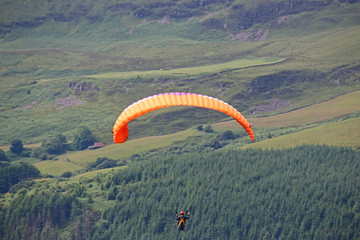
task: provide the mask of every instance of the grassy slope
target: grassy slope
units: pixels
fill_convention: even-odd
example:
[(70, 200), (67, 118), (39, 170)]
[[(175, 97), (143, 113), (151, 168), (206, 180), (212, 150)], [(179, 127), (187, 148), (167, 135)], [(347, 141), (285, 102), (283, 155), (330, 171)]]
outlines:
[[(175, 91), (191, 91), (209, 95), (225, 100), (239, 109), (247, 116), (247, 111), (251, 106), (265, 104), (270, 98), (277, 98), (291, 102), (291, 107), (277, 111), (287, 111), (320, 102), (346, 92), (359, 89), (358, 71), (350, 75), (341, 75), (309, 82), (294, 78), (293, 90), (295, 94), (266, 96), (266, 93), (254, 95), (249, 92), (249, 84), (257, 77), (285, 71), (316, 71), (328, 73), (338, 69), (354, 67), (359, 65), (359, 56), (358, 47), (360, 36), (360, 27), (356, 24), (359, 20), (357, 12), (358, 4), (351, 5), (341, 4), (318, 13), (312, 12), (294, 15), (282, 24), (270, 23), (269, 27), (270, 33), (268, 39), (262, 42), (249, 42), (223, 41), (225, 36), (212, 37), (213, 31), (201, 31), (201, 21), (174, 21), (167, 25), (160, 24), (155, 21), (150, 21), (143, 24), (129, 17), (119, 19), (113, 16), (105, 21), (89, 25), (85, 23), (46, 22), (29, 31), (20, 28), (10, 34), (0, 42), (1, 79), (0, 84), (0, 113), (1, 143), (9, 144), (13, 138), (21, 138), (25, 143), (40, 142), (46, 137), (62, 132), (71, 140), (75, 126), (86, 125), (94, 130), (100, 141), (111, 142), (111, 128), (118, 114), (129, 104), (143, 97), (160, 92)], [(340, 115), (358, 111), (355, 104), (347, 104), (345, 109), (339, 101), (333, 106), (331, 102), (309, 108), (301, 108), (288, 115), (258, 119), (251, 119), (256, 127), (265, 126), (275, 126), (279, 123), (288, 126), (321, 121)], [(203, 73), (212, 74), (230, 68), (239, 68), (239, 62), (233, 59), (245, 59), (250, 56), (256, 56), (255, 65), (263, 65), (266, 56), (271, 56), (273, 60), (288, 59), (282, 63), (240, 69), (203, 78)], [(159, 124), (162, 133), (168, 133), (191, 127), (185, 126), (176, 129), (176, 125), (182, 126), (183, 122), (189, 122), (185, 111), (181, 110), (167, 114), (163, 111), (161, 117), (172, 115), (177, 117), (165, 119), (175, 124)], [(158, 134), (159, 129), (152, 127), (157, 115), (149, 115), (133, 123), (133, 129), (140, 129), (132, 135), (138, 137)], [(82, 168), (90, 161), (80, 156), (74, 157), (61, 155), (58, 165), (66, 166), (71, 170)], [(65, 86), (72, 81), (95, 85), (95, 90), (79, 92)], [(55, 101), (64, 99), (71, 96), (80, 104), (67, 107), (55, 105)], [(44, 163), (37, 163), (49, 172), (56, 172), (55, 168)], [(220, 121), (217, 117), (205, 115), (209, 122)], [(358, 95), (354, 95), (349, 101), (358, 102)], [(114, 154), (115, 158), (134, 154)], [(118, 24), (116, 28), (109, 28), (114, 22)], [(179, 76), (179, 70), (186, 75)], [(123, 72), (127, 74), (126, 78), (122, 78)], [(319, 111), (317, 115), (310, 111)], [(132, 29), (132, 34), (125, 33)], [(168, 68), (172, 70), (159, 71)]]
[(360, 129), (360, 118), (354, 118), (341, 121), (324, 124), (317, 127), (312, 128), (298, 132), (285, 135), (248, 145), (242, 148), (250, 148), (273, 149), (277, 149), (292, 148), (300, 145), (307, 144), (338, 146), (351, 147), (349, 148), (360, 149), (360, 131), (357, 130)]
[[(85, 123), (89, 123), (95, 128), (106, 129), (105, 132), (109, 132), (116, 116), (120, 110), (117, 103), (122, 103), (129, 104), (144, 96), (144, 89), (147, 88), (147, 94), (170, 91), (186, 91), (186, 89), (173, 86), (173, 79), (169, 83), (156, 83), (149, 85), (146, 79), (150, 79), (154, 78), (154, 74), (165, 79), (182, 78), (191, 76), (193, 78), (200, 74), (215, 74), (221, 71), (260, 65), (264, 65), (276, 63), (283, 59), (255, 58), (248, 58), (212, 65), (207, 65), (196, 67), (184, 68), (165, 71), (156, 70), (158, 71), (125, 72), (123, 87), (119, 86), (122, 73), (91, 76), (83, 76), (79, 78), (75, 78), (74, 81), (87, 83), (96, 86), (97, 90), (78, 93), (70, 88), (64, 88), (69, 82), (69, 78), (42, 79), (36, 80), (36, 85), (30, 85), (26, 84), (13, 91), (11, 86), (1, 97), (3, 101), (5, 110), (2, 115), (3, 119), (1, 123), (4, 130), (1, 139), (4, 141), (7, 137), (12, 136), (12, 138), (21, 138), (25, 143), (27, 139), (33, 139), (33, 141), (41, 141), (43, 133), (48, 136), (60, 132), (71, 134), (69, 124), (74, 125), (79, 125)], [(62, 107), (62, 105), (56, 105), (56, 101), (64, 99), (70, 95), (79, 104), (68, 107)], [(178, 72), (185, 74), (185, 76), (179, 76)], [(130, 94), (121, 94), (128, 90)], [(18, 121), (11, 121), (14, 117)], [(192, 82), (196, 89), (196, 83)]]
[(193, 129), (189, 129), (187, 130), (172, 134), (154, 137), (146, 137), (133, 140), (129, 140), (123, 144), (114, 144), (108, 145), (103, 148), (94, 150), (88, 150), (72, 152), (59, 156), (57, 161), (42, 161), (34, 164), (41, 172), (54, 175), (60, 175), (66, 171), (74, 171), (82, 169), (88, 164), (95, 161), (99, 157), (108, 157), (112, 159), (126, 159), (132, 156), (132, 155), (148, 151), (152, 149), (160, 148), (168, 146), (178, 141), (182, 141), (189, 137), (198, 135), (200, 132)]
[[(282, 136), (247, 145), (246, 147), (273, 148), (283, 148), (292, 147), (304, 144), (321, 144), (343, 146), (355, 148), (359, 148), (359, 132), (354, 130), (359, 129), (360, 119), (356, 118), (343, 121), (342, 120), (331, 122), (336, 118), (360, 111), (360, 91), (357, 91), (343, 95), (331, 100), (289, 112), (268, 117), (260, 118), (250, 118), (249, 121), (254, 123), (255, 137), (256, 135), (256, 128), (265, 128), (269, 129), (277, 127), (304, 126), (326, 121), (331, 121), (330, 123), (319, 124), (312, 128)], [(82, 169), (89, 163), (94, 161), (99, 157), (108, 157), (114, 159), (127, 159), (132, 155), (158, 148), (166, 147), (176, 142), (185, 140), (189, 137), (201, 134), (199, 131), (192, 129), (172, 134), (154, 137), (148, 137), (130, 140), (123, 144), (112, 144), (93, 151), (88, 150), (75, 152), (70, 152), (64, 155), (59, 156), (57, 161), (43, 161), (34, 164), (41, 172), (54, 175), (59, 175), (66, 171), (74, 171)], [(238, 129), (239, 125), (234, 121), (229, 121), (225, 122), (213, 124), (213, 129), (218, 131), (230, 129)]]
[[(248, 118), (249, 122), (253, 123), (254, 127), (284, 127), (304, 125), (316, 123), (326, 121), (338, 117), (350, 114), (356, 112), (360, 111), (360, 91), (356, 91), (335, 98), (330, 100), (302, 108), (289, 112), (284, 113), (267, 117), (259, 118)], [(227, 121), (229, 122), (224, 122), (213, 125), (215, 129), (228, 129), (237, 127), (237, 123), (234, 121)]]
[[(271, 30), (268, 39), (263, 42), (252, 42), (240, 43), (235, 41), (229, 42), (207, 39), (209, 33), (202, 39), (192, 39), (188, 36), (195, 34), (198, 29), (194, 25), (199, 23), (175, 22), (165, 26), (154, 22), (134, 26), (134, 35), (122, 35), (119, 41), (109, 35), (105, 43), (100, 44), (95, 37), (81, 38), (89, 33), (89, 26), (66, 26), (64, 32), (76, 32), (76, 34), (68, 34), (58, 38), (52, 35), (42, 37), (52, 28), (62, 29), (59, 25), (68, 23), (48, 23), (36, 27), (34, 32), (28, 33), (12, 41), (1, 41), (0, 46), (1, 73), (0, 90), (0, 111), (1, 144), (9, 144), (13, 138), (22, 138), (25, 143), (38, 142), (49, 136), (60, 132), (71, 138), (73, 133), (74, 126), (85, 125), (96, 130), (100, 140), (110, 142), (109, 132), (116, 116), (125, 106), (139, 99), (155, 93), (170, 91), (193, 91), (223, 99), (246, 113), (250, 106), (259, 105), (274, 97), (290, 101), (293, 108), (315, 103), (348, 91), (359, 88), (356, 75), (342, 79), (331, 78), (327, 81), (310, 83), (294, 78), (294, 89), (297, 94), (274, 96), (251, 96), (248, 91), (251, 80), (257, 77), (284, 71), (314, 71), (328, 72), (343, 66), (355, 66), (359, 64), (357, 51), (360, 37), (360, 27), (345, 23), (341, 16), (352, 18), (353, 10), (346, 8), (339, 7), (339, 13), (332, 9), (320, 14), (323, 18), (327, 13), (340, 24), (332, 25), (321, 20), (316, 31), (306, 31), (284, 36), (281, 30), (292, 28), (292, 23), (302, 26), (304, 19), (310, 16), (302, 14), (294, 16), (284, 25)], [(271, 56), (278, 60), (284, 58), (288, 60), (279, 64), (237, 70), (203, 79), (193, 80), (206, 71), (205, 67), (216, 66), (226, 69), (221, 63), (247, 58), (250, 54), (261, 59), (265, 56)], [(81, 82), (96, 86), (95, 90), (79, 92), (65, 87), (70, 81)], [(74, 98), (83, 104), (60, 109), (54, 103), (69, 96)], [(156, 133), (148, 127), (152, 120), (148, 118), (134, 135), (138, 137)], [(126, 78), (106, 79), (107, 72), (124, 72), (134, 74)], [(192, 76), (162, 75), (166, 73), (174, 73), (178, 70), (184, 71)], [(180, 38), (176, 33), (180, 28), (187, 37)], [(106, 30), (105, 26), (95, 24), (90, 27)], [(236, 94), (245, 95), (246, 103), (241, 99), (236, 99)], [(170, 68), (173, 70), (153, 72), (149, 70)], [(103, 73), (104, 78), (92, 78), (96, 73)], [(171, 126), (164, 126), (164, 132), (172, 132)], [(148, 33), (153, 30), (156, 33), (148, 38)], [(183, 124), (187, 119), (176, 119)], [(130, 23), (123, 19), (120, 25)], [(101, 32), (91, 32), (100, 36)], [(203, 66), (198, 69), (191, 66)], [(219, 119), (212, 118), (212, 122)], [(112, 76), (121, 76), (117, 73)], [(339, 80), (337, 85), (334, 80)]]
[(182, 76), (180, 77), (188, 76), (188, 77), (205, 74), (210, 75), (221, 72), (226, 71), (233, 71), (236, 69), (263, 66), (270, 64), (274, 64), (279, 63), (286, 60), (285, 58), (279, 59), (267, 57), (256, 58), (254, 57), (249, 57), (245, 58), (232, 61), (215, 64), (206, 65), (183, 68), (180, 68), (164, 70), (135, 71), (127, 72), (120, 72), (92, 75), (87, 77), (105, 80), (106, 79), (129, 79), (138, 77), (143, 78), (150, 78), (162, 77), (166, 78), (177, 77)]
[[(19, 92), (12, 89), (9, 85), (22, 86), (29, 79), (36, 79), (45, 86), (55, 82), (60, 86), (69, 81), (78, 77), (67, 79), (60, 73), (61, 77), (50, 74), (36, 76), (32, 75), (32, 67), (34, 62), (43, 62), (35, 66), (62, 71), (76, 66), (80, 72), (86, 66), (101, 71), (112, 71), (117, 68), (129, 71), (135, 65), (139, 64), (138, 70), (145, 70), (146, 60), (151, 59), (155, 56), (162, 55), (163, 59), (172, 58), (170, 62), (178, 67), (187, 67), (197, 61), (207, 64), (212, 63), (205, 57), (223, 60), (221, 56), (226, 55), (227, 60), (237, 58), (250, 49), (257, 49), (251, 53), (260, 56), (273, 56), (274, 52), (278, 53), (277, 58), (285, 57), (290, 59), (280, 65), (235, 71), (234, 74), (241, 76), (241, 81), (248, 80), (259, 75), (264, 75), (286, 69), (290, 70), (305, 69), (319, 69), (323, 71), (327, 71), (342, 64), (358, 64), (359, 53), (355, 51), (358, 47), (360, 27), (346, 27), (344, 28), (295, 39), (287, 36), (280, 41), (274, 41), (270, 38), (267, 46), (255, 48), (263, 44), (258, 43), (232, 44), (233, 48), (243, 48), (233, 55), (231, 47), (220, 53), (215, 49), (229, 46), (220, 44), (213, 48), (209, 45), (200, 47), (193, 43), (174, 49), (164, 41), (156, 47), (150, 48), (133, 46), (125, 50), (126, 45), (120, 44), (106, 48), (107, 51), (114, 51), (115, 59), (108, 58), (90, 51), (58, 51), (48, 50), (31, 52), (6, 60), (16, 70), (25, 69), (25, 75), (21, 74), (11, 75), (2, 78), (8, 89), (19, 98)], [(1, 110), (5, 108), (9, 111), (0, 113), (1, 121), (7, 117), (5, 124), (2, 129), (17, 118), (22, 124), (11, 126), (10, 131), (6, 132), (7, 137), (15, 131), (20, 131), (26, 133), (30, 129), (25, 127), (39, 121), (40, 126), (50, 126), (43, 129), (36, 129), (43, 132), (38, 136), (25, 136), (28, 142), (38, 141), (50, 134), (55, 125), (48, 123), (53, 121), (64, 126), (64, 120), (69, 118), (71, 123), (76, 119), (89, 114), (98, 115), (100, 107), (104, 107), (103, 102), (98, 103), (92, 99), (85, 96), (80, 96), (87, 104), (67, 110), (58, 111), (58, 115), (49, 118), (43, 122), (40, 118), (54, 114), (55, 110), (45, 107), (55, 99), (67, 96), (57, 89), (61, 94), (54, 98), (48, 96), (54, 93), (44, 88), (35, 93), (49, 98), (41, 106), (33, 111), (25, 110), (19, 111), (15, 114), (5, 106), (2, 98)], [(314, 128), (252, 144), (247, 147), (274, 148), (293, 147), (293, 144), (302, 144), (307, 143), (359, 147), (359, 118), (329, 123), (319, 125)], [(88, 162), (87, 157), (94, 159), (98, 156), (110, 155), (114, 157), (124, 157), (136, 153), (154, 148), (166, 146), (174, 140), (184, 139), (192, 133), (184, 131), (170, 136), (151, 137), (150, 146), (148, 140), (142, 139), (130, 140), (127, 145), (110, 145), (102, 149), (69, 154), (61, 157), (59, 161), (48, 161), (37, 163), (42, 172), (58, 175), (65, 171), (73, 171), (82, 168)], [(328, 120), (332, 118), (353, 112), (359, 111), (358, 106), (350, 103), (359, 102), (359, 96), (355, 94), (343, 96), (330, 101), (332, 104), (321, 103), (308, 107), (315, 111), (322, 111), (317, 115), (313, 115), (307, 107), (283, 114), (269, 117), (252, 119), (256, 127), (263, 127), (270, 128), (276, 124), (294, 125)], [(358, 85), (351, 86), (339, 85), (335, 88), (321, 89), (315, 89), (293, 99), (293, 107), (299, 107), (321, 101), (348, 91), (352, 88), (359, 89)], [(102, 212), (108, 207), (114, 205), (114, 201), (107, 201), (98, 194), (94, 194), (93, 208)], [(97, 174), (105, 174), (113, 170), (107, 169), (83, 174), (74, 177), (69, 181), (78, 181), (82, 178), (92, 178)], [(20, 46), (33, 44), (38, 47), (43, 46), (41, 41), (30, 41), (26, 40), (0, 46), (5, 51), (9, 45)], [(120, 59), (116, 57), (122, 54), (139, 56), (145, 52), (150, 54), (144, 59)], [(98, 127), (99, 118), (95, 117), (87, 118), (75, 124), (87, 122), (93, 127)], [(201, 59), (188, 57), (176, 60), (185, 50), (187, 55), (192, 51), (204, 58)], [(6, 105), (16, 105), (34, 100), (28, 97), (16, 100), (12, 99)], [(213, 125), (217, 129), (230, 129), (234, 127), (232, 121)], [(71, 136), (68, 125), (61, 128), (55, 126), (55, 132), (66, 132)], [(100, 119), (107, 125), (112, 124), (116, 114), (106, 119)], [(303, 113), (309, 117), (305, 121), (295, 118)], [(25, 84), (21, 89), (20, 95), (24, 95), (29, 85)], [(100, 192), (100, 187), (95, 184), (91, 191), (95, 193)], [(46, 46), (53, 47), (65, 40), (59, 40)], [(235, 92), (221, 92), (222, 95), (227, 97)], [(158, 69), (161, 64), (152, 65), (152, 69)], [(74, 46), (88, 45), (79, 41)], [(97, 111), (91, 111), (89, 105), (95, 106)], [(136, 148), (142, 143), (146, 145), (141, 149)], [(58, 59), (54, 65), (47, 62)], [(136, 93), (135, 99), (141, 97), (141, 93)], [(70, 117), (57, 120), (61, 115)], [(104, 69), (106, 65), (114, 65), (110, 68)], [(111, 114), (111, 111), (107, 111), (101, 115)], [(16, 65), (18, 61), (22, 62), (21, 67)], [(116, 109), (111, 105), (105, 105), (111, 109)], [(116, 101), (126, 101), (118, 97)], [(1, 73), (8, 71), (0, 68)], [(74, 118), (71, 114), (78, 111)], [(320, 95), (313, 95), (317, 90)], [(350, 107), (345, 110), (341, 106)], [(178, 134), (184, 134), (180, 139)], [(175, 87), (172, 91), (179, 91)], [(26, 117), (33, 117), (30, 121)], [(94, 74), (91, 71), (85, 74)], [(60, 182), (55, 180), (54, 185)], [(252, 1), (247, 2), (250, 6)], [(70, 159), (73, 163), (65, 160)], [(325, 105), (329, 110), (324, 109)], [(279, 36), (283, 33), (278, 32)]]

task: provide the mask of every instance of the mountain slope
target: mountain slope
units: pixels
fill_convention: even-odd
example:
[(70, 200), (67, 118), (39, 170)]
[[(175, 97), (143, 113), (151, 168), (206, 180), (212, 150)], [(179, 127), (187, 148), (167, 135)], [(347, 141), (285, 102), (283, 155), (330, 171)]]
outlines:
[[(95, 131), (99, 141), (111, 142), (111, 128), (117, 116), (126, 106), (139, 99), (156, 93), (174, 91), (189, 91), (209, 95), (227, 101), (247, 116), (263, 106), (274, 101), (282, 103), (279, 107), (291, 109), (315, 103), (359, 88), (359, 55), (357, 51), (360, 35), (358, 10), (360, 5), (358, 1), (281, 1), (146, 1), (104, 1), (100, 2), (88, 1), (8, 1), (2, 0), (0, 4), (3, 13), (0, 19), (2, 35), (0, 43), (0, 92), (1, 144), (9, 144), (13, 138), (20, 138), (26, 143), (40, 142), (48, 136), (62, 132), (71, 140), (74, 128), (85, 124)], [(160, 123), (161, 133), (170, 133), (189, 128), (189, 115), (200, 120), (194, 124), (214, 123), (225, 117), (211, 113), (179, 109), (147, 116), (136, 123), (136, 132), (131, 136), (138, 137), (158, 134), (159, 130), (148, 126), (165, 118), (166, 124)], [(215, 71), (216, 66), (240, 59), (263, 59), (287, 59), (282, 62), (265, 66), (233, 67), (228, 71)], [(186, 75), (174, 74), (152, 75), (151, 70), (169, 70), (174, 73), (194, 66), (201, 67), (214, 66), (214, 70), (208, 74), (190, 72)], [(104, 76), (110, 72), (141, 72), (136, 76), (109, 79)]]
[[(144, 156), (127, 168), (71, 179), (51, 179), (36, 184), (27, 182), (29, 186), (12, 195), (12, 199), (0, 211), (0, 237), (6, 239), (41, 238), (50, 239), (223, 239), (259, 239), (264, 238), (299, 239), (313, 239), (336, 238), (355, 239), (359, 237), (358, 227), (360, 216), (359, 210), (360, 152), (349, 149), (321, 146), (303, 146), (292, 149), (278, 150), (237, 150), (167, 155)], [(191, 215), (184, 232), (178, 233), (173, 209), (183, 210), (190, 206)]]
[[(73, 0), (0, 0), (0, 144), (9, 144), (18, 137), (25, 143), (37, 143), (30, 148), (39, 147), (43, 140), (61, 133), (71, 141), (78, 126), (87, 126), (93, 131), (98, 141), (106, 142), (107, 147), (91, 151), (70, 151), (51, 160), (15, 156), (14, 161), (0, 163), (8, 169), (22, 161), (31, 162), (45, 173), (54, 174), (48, 178), (24, 181), (13, 186), (6, 174), (2, 174), (0, 185), (12, 186), (0, 199), (0, 239), (7, 239), (183, 239), (357, 239), (360, 219), (359, 173), (360, 159), (358, 148), (360, 69), (359, 53), (360, 21), (358, 0), (123, 0), (86, 1)], [(172, 91), (188, 91), (212, 96), (230, 103), (254, 122), (256, 143), (252, 144), (242, 129), (232, 129), (228, 123), (214, 124), (230, 118), (214, 112), (182, 107), (150, 113), (130, 123), (131, 139), (124, 145), (112, 145), (112, 127), (117, 116), (130, 104), (149, 95)], [(178, 234), (173, 210), (191, 208), (192, 214), (185, 231)], [(97, 157), (110, 157), (106, 163), (119, 161), (122, 167), (98, 170)], [(199, 131), (201, 125), (211, 125), (215, 132)], [(242, 147), (267, 148), (271, 149), (238, 149)], [(256, 64), (241, 65), (249, 60)]]

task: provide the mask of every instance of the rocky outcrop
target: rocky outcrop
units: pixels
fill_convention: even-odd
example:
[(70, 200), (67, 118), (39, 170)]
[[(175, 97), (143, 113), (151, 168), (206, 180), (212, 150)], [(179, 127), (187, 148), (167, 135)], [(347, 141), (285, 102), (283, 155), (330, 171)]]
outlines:
[[(75, 20), (88, 20), (90, 23), (102, 21), (106, 15), (110, 14), (123, 15), (132, 15), (138, 18), (150, 18), (154, 20), (158, 20), (167, 16), (173, 19), (181, 19), (195, 17), (200, 17), (219, 10), (225, 10), (223, 19), (215, 18), (210, 23), (214, 23), (218, 20), (222, 23), (218, 25), (224, 26), (226, 20), (232, 23), (228, 26), (241, 30), (246, 30), (258, 23), (264, 23), (281, 17), (306, 11), (314, 11), (330, 4), (336, 0), (306, 0), (308, 1), (298, 0), (268, 1), (257, 5), (257, 7), (249, 9), (244, 4), (240, 4), (233, 0), (212, 0), (160, 1), (141, 2), (143, 1), (121, 2), (114, 4), (114, 1), (104, 0), (100, 5), (95, 1), (87, 1), (85, 2), (76, 0), (69, 4), (59, 1), (49, 1), (44, 11), (33, 11), (38, 12), (38, 16), (31, 15), (27, 18), (17, 18), (15, 14), (10, 19), (6, 19), (7, 23), (0, 21), (0, 29), (6, 29), (10, 26), (35, 27), (49, 20), (63, 22), (67, 22)], [(343, 3), (355, 3), (359, 0), (337, 0)], [(19, 8), (17, 12), (25, 11), (27, 12), (32, 10), (24, 6), (23, 9)], [(0, 7), (5, 12), (8, 5), (0, 3)], [(204, 22), (204, 26), (210, 27), (214, 25)], [(38, 5), (29, 3), (28, 6), (32, 6), (36, 7)]]
[(231, 34), (225, 39), (228, 40), (237, 40), (241, 42), (250, 41), (254, 41), (258, 42), (266, 40), (269, 34), (269, 31), (265, 29), (260, 29), (256, 31), (249, 31), (241, 32), (235, 35)]

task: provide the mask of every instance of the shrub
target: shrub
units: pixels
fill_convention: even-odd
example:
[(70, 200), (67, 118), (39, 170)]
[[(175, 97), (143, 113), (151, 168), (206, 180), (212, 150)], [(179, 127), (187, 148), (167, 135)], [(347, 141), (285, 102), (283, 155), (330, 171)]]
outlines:
[(5, 153), (1, 148), (0, 150), (0, 161), (8, 161), (8, 160)]
[(89, 146), (93, 145), (95, 141), (95, 136), (94, 138), (93, 134), (90, 129), (84, 126), (81, 126), (76, 132), (74, 138), (74, 145), (76, 149), (81, 150), (85, 149)]
[(69, 178), (73, 176), (73, 173), (69, 171), (67, 171), (63, 173), (60, 177), (67, 178)]
[(232, 131), (228, 130), (224, 132), (219, 135), (219, 139), (222, 140), (232, 140), (236, 139), (236, 137), (233, 133)]
[(21, 140), (19, 139), (14, 139), (11, 144), (10, 149), (11, 152), (16, 154), (20, 154), (23, 150), (23, 144)]
[(41, 160), (47, 160), (49, 157), (44, 148), (36, 148), (32, 149), (32, 151), (31, 155), (33, 158), (37, 158)]
[(204, 130), (205, 132), (209, 132), (209, 133), (213, 132), (213, 130), (211, 126), (212, 125), (209, 125), (205, 126)]

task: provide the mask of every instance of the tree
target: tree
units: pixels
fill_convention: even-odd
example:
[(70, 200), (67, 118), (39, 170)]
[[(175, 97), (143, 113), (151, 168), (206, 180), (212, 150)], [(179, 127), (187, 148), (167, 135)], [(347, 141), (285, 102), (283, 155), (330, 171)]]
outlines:
[(35, 167), (30, 164), (26, 163), (19, 163), (21, 164), (14, 165), (10, 165), (6, 167), (2, 168), (0, 168), (0, 193), (4, 193), (8, 191), (10, 187), (16, 184), (25, 179), (34, 178), (40, 177), (41, 175), (40, 171)]
[(61, 177), (65, 178), (69, 178), (73, 176), (73, 173), (71, 171), (67, 171), (63, 173), (62, 173)]
[(56, 139), (64, 145), (68, 142), (67, 141), (66, 137), (62, 134), (57, 134), (55, 137)]
[(31, 156), (35, 158), (37, 158), (41, 160), (45, 160), (48, 159), (49, 156), (48, 155), (46, 152), (46, 150), (42, 147), (38, 147), (40, 148), (33, 148), (32, 151)]
[(74, 138), (74, 145), (76, 149), (81, 150), (85, 149), (89, 146), (93, 145), (95, 141), (95, 136), (94, 138), (93, 134), (90, 129), (85, 126), (81, 126), (76, 132)]
[(211, 133), (212, 131), (213, 133), (213, 130), (211, 126), (212, 125), (208, 125), (204, 127), (204, 131), (207, 132)]
[(24, 150), (22, 141), (19, 139), (14, 139), (11, 144), (10, 148), (11, 152), (16, 153), (14, 154), (19, 154)]
[(118, 190), (116, 186), (115, 186), (111, 188), (108, 194), (107, 199), (110, 200), (115, 200), (118, 193)]
[(1, 148), (0, 150), (0, 161), (8, 161), (8, 160), (5, 153)]
[[(88, 169), (86, 170), (103, 169), (108, 168), (112, 168), (118, 166), (120, 166), (120, 163), (118, 161), (105, 157), (98, 157), (96, 161), (88, 164), (86, 168)], [(122, 163), (123, 165), (125, 164), (123, 163)]]
[(65, 152), (66, 145), (67, 141), (65, 136), (61, 134), (59, 134), (54, 137), (52, 137), (48, 138), (43, 141), (42, 146), (48, 154), (60, 154), (64, 152)]
[(233, 133), (232, 131), (228, 130), (226, 131), (221, 134), (220, 133), (219, 139), (222, 140), (234, 140), (236, 137)]
[(219, 141), (215, 139), (211, 139), (213, 140), (209, 140), (207, 143), (206, 142), (204, 146), (207, 147), (212, 147), (210, 148), (218, 149), (223, 147)]

